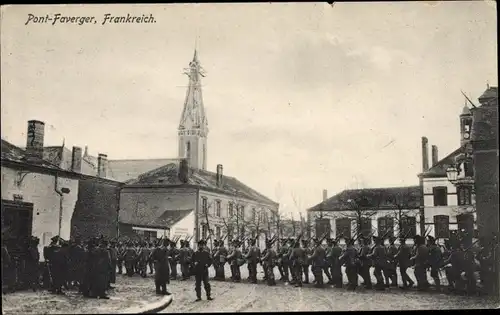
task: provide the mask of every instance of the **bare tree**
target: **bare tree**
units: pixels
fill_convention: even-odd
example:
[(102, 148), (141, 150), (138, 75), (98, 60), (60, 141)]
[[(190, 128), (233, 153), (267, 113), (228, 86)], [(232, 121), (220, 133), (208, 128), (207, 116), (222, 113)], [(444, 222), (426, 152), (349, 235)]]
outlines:
[(418, 224), (417, 220), (418, 216), (419, 208), (418, 200), (419, 196), (418, 192), (409, 187), (403, 189), (399, 189), (386, 194), (381, 193), (380, 197), (379, 207), (383, 209), (388, 208), (394, 211), (387, 217), (393, 218), (398, 228), (400, 234), (409, 234), (407, 222), (411, 218), (415, 218), (416, 224)]
[(355, 223), (354, 235), (362, 234), (365, 236), (372, 233), (372, 229), (371, 222), (372, 218), (377, 214), (377, 211), (372, 209), (378, 209), (378, 202), (380, 202), (380, 199), (374, 198), (373, 194), (369, 194), (367, 190), (360, 196), (357, 195), (347, 200), (346, 205), (349, 210), (346, 212), (341, 213), (341, 217), (352, 219)]

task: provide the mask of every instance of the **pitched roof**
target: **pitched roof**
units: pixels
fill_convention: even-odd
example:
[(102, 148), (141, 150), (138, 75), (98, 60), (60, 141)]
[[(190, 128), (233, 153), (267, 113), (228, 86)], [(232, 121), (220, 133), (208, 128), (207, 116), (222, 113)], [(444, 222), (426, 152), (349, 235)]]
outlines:
[[(396, 210), (399, 206), (403, 209), (418, 209), (420, 205), (420, 200), (421, 194), (419, 186), (410, 186), (406, 187), (373, 188), (363, 189), (359, 189), (345, 190), (334, 196), (308, 209), (307, 211), (341, 211), (352, 210), (356, 208), (355, 203), (359, 209), (368, 210)], [(351, 202), (348, 200), (353, 200), (354, 204)]]
[(427, 171), (420, 173), (422, 174), (418, 174), (424, 178), (439, 177), (447, 177), (446, 171), (449, 166), (455, 163), (455, 157), (465, 152), (465, 145), (460, 147), (454, 151), (444, 158), (439, 161)]
[(238, 195), (245, 198), (267, 204), (277, 205), (277, 203), (244, 184), (235, 178), (223, 175), (222, 186), (217, 186), (217, 173), (199, 169), (189, 169), (188, 183), (184, 183), (178, 178), (179, 168), (179, 163), (170, 163), (168, 164), (143, 174), (134, 179), (127, 182), (128, 185), (147, 185), (145, 186), (154, 185), (176, 185), (187, 184), (218, 191), (225, 194), (232, 195)]
[(161, 228), (170, 228), (191, 213), (195, 209), (177, 210), (172, 210), (161, 208), (156, 208), (152, 209), (143, 209), (140, 211), (119, 211), (119, 219), (120, 223), (141, 226), (145, 226)]
[(47, 160), (43, 159), (38, 159), (28, 158), (26, 151), (14, 145), (3, 139), (1, 139), (1, 157), (2, 161), (8, 161), (25, 164), (34, 165), (50, 169), (57, 170), (61, 170), (61, 168)]
[(140, 175), (147, 172), (158, 168), (167, 164), (176, 162), (178, 159), (135, 159), (133, 160), (108, 160), (108, 176), (118, 181), (125, 182), (132, 179), (136, 178)]

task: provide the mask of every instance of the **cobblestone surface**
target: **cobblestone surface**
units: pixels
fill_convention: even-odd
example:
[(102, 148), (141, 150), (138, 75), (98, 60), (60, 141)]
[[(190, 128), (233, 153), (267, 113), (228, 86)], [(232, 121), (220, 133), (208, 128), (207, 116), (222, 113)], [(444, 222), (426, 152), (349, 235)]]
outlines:
[(149, 278), (144, 279), (137, 276), (130, 278), (118, 275), (115, 289), (108, 291), (110, 298), (109, 300), (101, 300), (85, 298), (73, 291), (68, 292), (65, 296), (54, 295), (44, 290), (35, 292), (29, 291), (23, 291), (2, 295), (2, 314), (61, 314), (76, 313), (91, 314), (114, 313), (118, 311), (132, 307), (145, 306), (153, 302), (159, 301), (161, 297), (156, 295), (153, 280)]
[[(170, 289), (174, 297), (172, 304), (163, 313), (210, 312), (268, 312), (291, 311), (341, 311), (364, 310), (428, 310), (451, 309), (486, 309), (498, 307), (498, 303), (480, 298), (459, 296), (433, 292), (403, 291), (397, 288), (392, 288), (382, 292), (378, 291), (360, 289), (354, 292), (329, 287), (321, 289), (315, 288), (310, 285), (298, 288), (278, 282), (278, 286), (270, 287), (260, 280), (258, 284), (245, 283), (245, 279), (240, 283), (211, 281), (214, 301), (207, 301), (195, 302), (194, 280), (187, 281), (172, 281)], [(249, 275), (245, 265), (241, 269), (243, 280)], [(228, 268), (226, 268), (226, 278), (230, 275)], [(210, 269), (210, 276), (214, 277), (214, 272)], [(259, 273), (258, 278), (262, 279), (262, 274)]]

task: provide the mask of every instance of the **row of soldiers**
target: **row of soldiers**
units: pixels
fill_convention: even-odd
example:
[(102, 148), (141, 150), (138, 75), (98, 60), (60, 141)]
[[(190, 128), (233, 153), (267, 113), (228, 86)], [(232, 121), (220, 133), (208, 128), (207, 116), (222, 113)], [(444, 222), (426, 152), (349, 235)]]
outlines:
[[(240, 269), (246, 262), (249, 274), (249, 282), (257, 283), (257, 265), (261, 265), (264, 271), (264, 279), (270, 285), (275, 285), (274, 270), (277, 266), (282, 280), (299, 287), (304, 283), (309, 283), (309, 270), (312, 269), (315, 287), (324, 287), (323, 273), (328, 279), (328, 284), (341, 288), (343, 284), (342, 265), (348, 280), (347, 290), (356, 290), (360, 276), (363, 280), (362, 286), (369, 289), (383, 290), (391, 286), (406, 289), (413, 287), (415, 283), (408, 274), (408, 269), (413, 268), (418, 291), (430, 289), (427, 273), (429, 269), (436, 290), (442, 291), (441, 275), (444, 270), (450, 291), (475, 293), (477, 280), (476, 271), (482, 270), (481, 280), (487, 277), (487, 266), (480, 267), (488, 262), (493, 248), (483, 243), (482, 250), (475, 252), (465, 247), (463, 241), (453, 245), (447, 240), (444, 247), (438, 246), (433, 236), (424, 237), (415, 235), (413, 248), (406, 244), (406, 237), (399, 236), (399, 246), (395, 245), (396, 237), (389, 237), (389, 246), (384, 246), (385, 238), (374, 236), (372, 238), (358, 237), (359, 248), (355, 248), (355, 239), (347, 237), (345, 250), (339, 246), (338, 239), (327, 239), (326, 249), (322, 244), (322, 239), (313, 239), (313, 244), (305, 240), (283, 239), (278, 250), (273, 249), (275, 240), (266, 240), (266, 248), (261, 252), (254, 239), (248, 240), (248, 250), (242, 250), (243, 241), (237, 240), (230, 241), (230, 248), (226, 249), (223, 241), (215, 241), (213, 252), (215, 275), (215, 280), (225, 280), (224, 265), (228, 262), (231, 272), (231, 279), (236, 282), (242, 281)], [(372, 283), (370, 271), (372, 267), (376, 283)], [(398, 285), (398, 267), (403, 286)]]

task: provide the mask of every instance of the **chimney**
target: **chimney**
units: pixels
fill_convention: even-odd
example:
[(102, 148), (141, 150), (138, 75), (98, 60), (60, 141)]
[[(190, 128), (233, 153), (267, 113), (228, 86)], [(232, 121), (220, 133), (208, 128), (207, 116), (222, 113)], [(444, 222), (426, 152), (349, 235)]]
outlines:
[(71, 170), (74, 172), (81, 173), (82, 155), (82, 149), (79, 147), (73, 146), (72, 151), (72, 155)]
[(182, 183), (187, 183), (189, 178), (189, 168), (188, 159), (186, 158), (182, 158), (180, 161), (178, 177)]
[(428, 140), (426, 137), (422, 137), (422, 170), (423, 172), (428, 171), (429, 167), (428, 150)]
[(438, 162), (438, 147), (436, 145), (432, 145), (431, 147), (432, 153), (432, 166), (435, 166)]
[(107, 156), (108, 155), (99, 153), (98, 156), (98, 172), (97, 176), (101, 178), (106, 178), (107, 176), (107, 171), (108, 165)]
[(84, 154), (83, 156), (86, 157), (88, 156), (88, 147), (86, 144)]
[(323, 201), (327, 200), (328, 199), (327, 195), (328, 197), (327, 191), (325, 188), (323, 191)]
[(27, 137), (26, 152), (29, 158), (36, 158), (43, 159), (44, 139), (44, 131), (45, 123), (37, 120), (29, 120), (28, 123)]
[(220, 187), (222, 186), (223, 170), (223, 166), (222, 164), (218, 164), (217, 167), (217, 186)]

